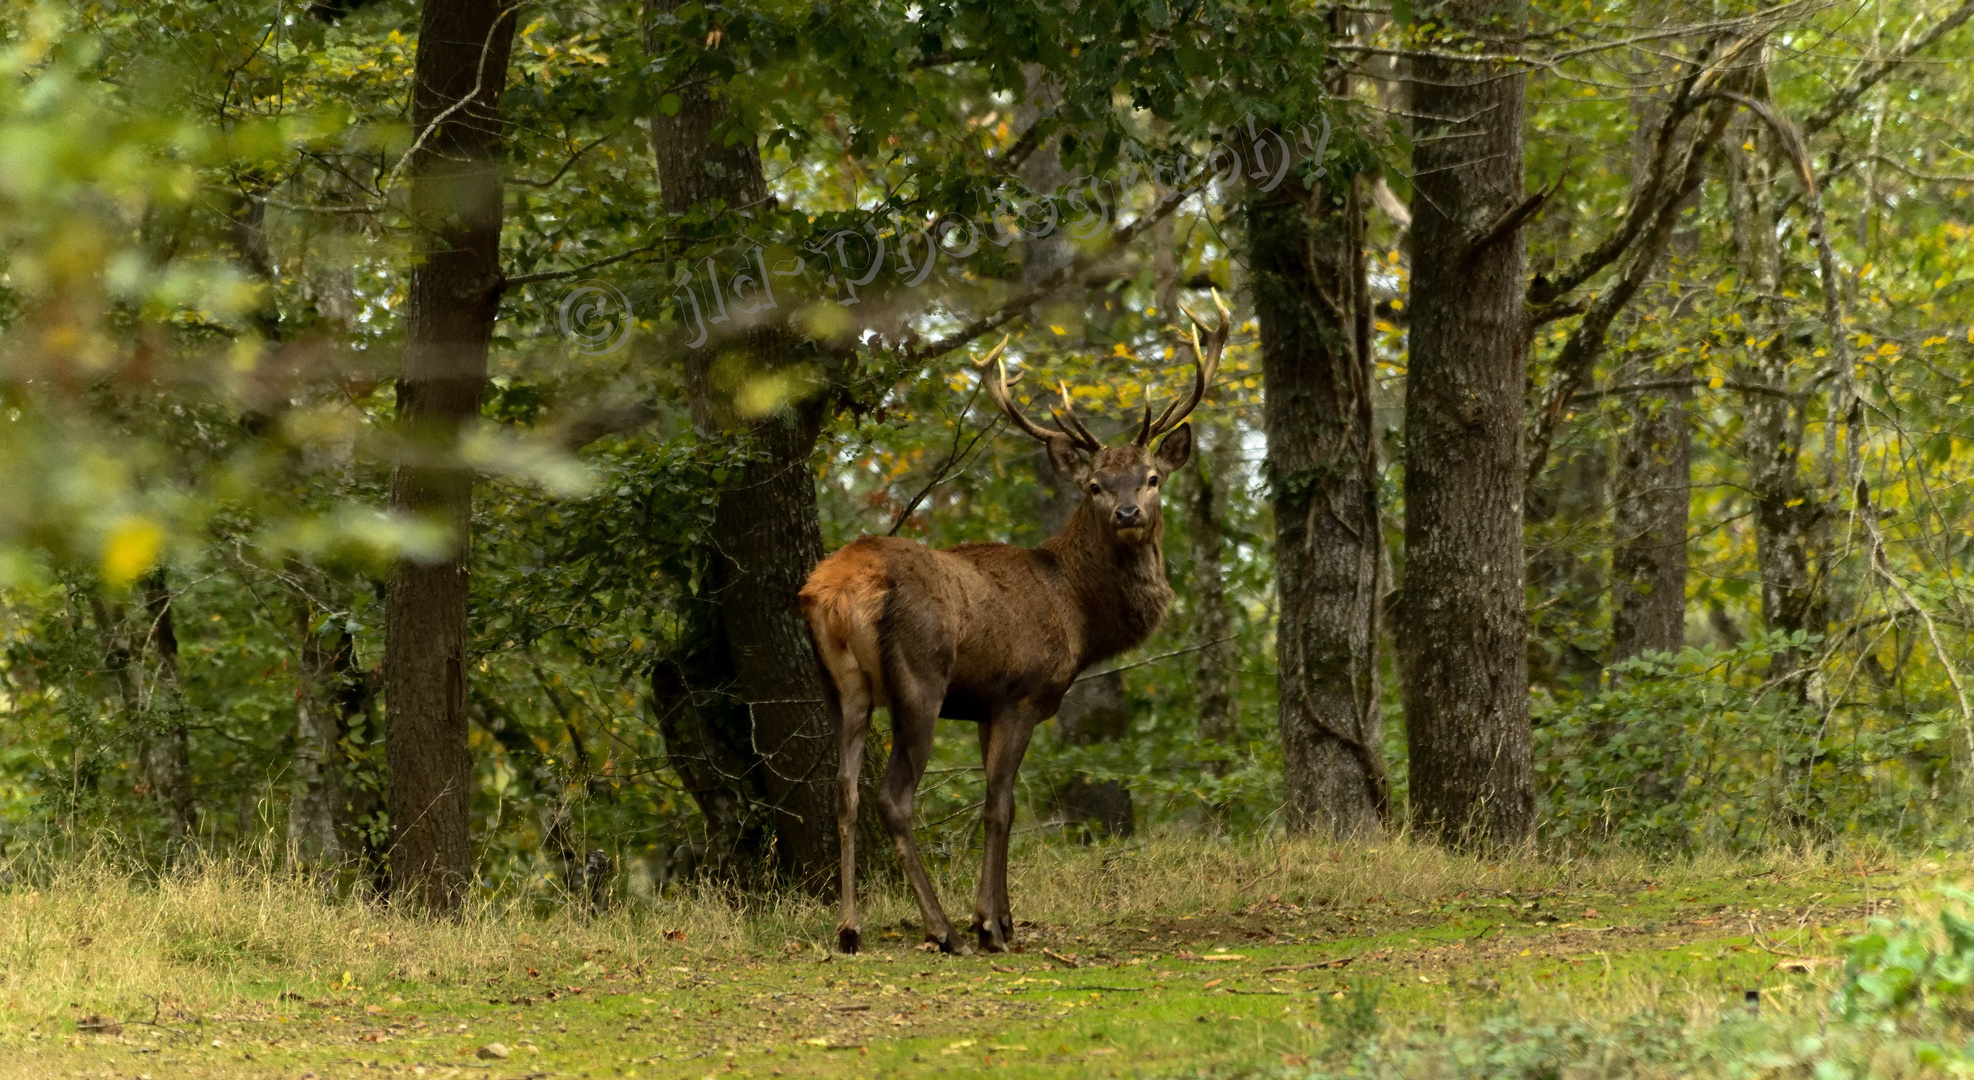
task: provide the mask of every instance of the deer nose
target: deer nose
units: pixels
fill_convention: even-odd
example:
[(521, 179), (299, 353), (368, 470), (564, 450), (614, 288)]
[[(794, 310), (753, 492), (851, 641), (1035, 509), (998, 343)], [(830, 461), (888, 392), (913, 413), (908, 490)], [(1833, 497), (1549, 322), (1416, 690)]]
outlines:
[(1114, 523), (1120, 527), (1134, 527), (1142, 523), (1143, 514), (1141, 508), (1136, 505), (1120, 505), (1114, 512)]

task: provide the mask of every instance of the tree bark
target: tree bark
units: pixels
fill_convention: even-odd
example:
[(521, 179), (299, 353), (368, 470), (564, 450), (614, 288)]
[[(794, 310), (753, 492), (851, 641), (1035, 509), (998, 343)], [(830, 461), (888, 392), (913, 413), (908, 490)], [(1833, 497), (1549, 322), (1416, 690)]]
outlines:
[(436, 913), (453, 912), (461, 906), (473, 876), (469, 829), (472, 777), (467, 745), (466, 628), (472, 473), (455, 458), (458, 440), (477, 418), (487, 371), (487, 353), (502, 289), (499, 256), (502, 209), (499, 100), (504, 84), (517, 12), (498, 0), (425, 0), (415, 68), (410, 210), (420, 230), (420, 259), (412, 270), (397, 405), (404, 454), (392, 471), (390, 497), (393, 511), (438, 519), (452, 532), (451, 553), (430, 563), (401, 558), (393, 567), (387, 591), (385, 679), (392, 891), (397, 902)]
[[(1614, 528), (1611, 611), (1614, 662), (1649, 652), (1675, 652), (1683, 646), (1685, 633), (1685, 591), (1688, 566), (1687, 533), (1690, 511), (1691, 389), (1680, 387), (1666, 391), (1640, 393), (1628, 404), (1632, 422), (1619, 436), (1611, 488)], [(1679, 378), (1688, 370), (1679, 368), (1668, 377)]]
[(1356, 181), (1332, 175), (1315, 191), (1292, 177), (1272, 192), (1251, 197), (1245, 213), (1252, 291), (1260, 328), (1269, 478), (1276, 528), (1277, 589), (1281, 608), (1277, 635), (1278, 719), (1284, 752), (1285, 820), (1291, 831), (1358, 837), (1380, 830), (1388, 811), (1378, 670), (1378, 622), (1383, 591), (1369, 336), (1370, 306), (1363, 254), (1363, 220)]
[[(755, 452), (746, 467), (716, 494), (703, 583), (695, 599), (697, 635), (653, 677), (684, 692), (673, 693), (668, 748), (707, 819), (709, 843), (759, 844), (779, 872), (799, 885), (825, 887), (835, 879), (835, 727), (826, 705), (812, 646), (797, 607), (797, 593), (823, 552), (812, 465), (826, 413), (820, 400), (792, 403), (762, 418), (739, 417), (712, 377), (714, 361), (743, 363), (747, 377), (765, 376), (808, 360), (802, 342), (783, 324), (755, 326), (731, 357), (691, 350), (686, 357), (687, 389), (695, 427), (704, 439), (745, 439)], [(663, 210), (677, 215), (716, 200), (742, 215), (767, 204), (770, 197), (753, 133), (734, 129), (731, 115), (707, 82), (683, 86), (677, 113), (651, 116), (651, 134)], [(754, 852), (708, 852), (713, 861), (744, 868)], [(678, 0), (652, 0), (651, 12), (670, 13)]]
[[(1527, 673), (1523, 536), (1525, 351), (1523, 243), (1521, 229), (1500, 227), (1524, 200), (1523, 157), (1524, 78), (1488, 62), (1415, 57), (1411, 75), (1415, 131), (1410, 353), (1406, 408), (1405, 573), (1399, 621), (1401, 666), (1410, 755), (1410, 797), (1413, 820), (1423, 833), (1452, 844), (1518, 844), (1531, 836), (1534, 808)], [(1518, 26), (1524, 11), (1514, 0), (1453, 0), (1438, 11), (1451, 32), (1480, 38)]]

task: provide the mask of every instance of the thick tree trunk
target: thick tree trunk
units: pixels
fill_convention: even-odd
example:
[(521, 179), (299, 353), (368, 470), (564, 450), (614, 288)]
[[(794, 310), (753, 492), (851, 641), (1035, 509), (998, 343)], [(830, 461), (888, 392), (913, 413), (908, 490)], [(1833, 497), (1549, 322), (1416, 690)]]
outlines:
[(412, 272), (397, 406), (405, 455), (392, 470), (392, 510), (440, 520), (452, 531), (452, 552), (436, 562), (401, 560), (393, 567), (387, 591), (385, 676), (392, 886), (396, 901), (437, 913), (459, 908), (473, 877), (469, 827), (472, 771), (467, 749), (466, 624), (472, 473), (455, 459), (458, 440), (477, 418), (487, 369), (487, 354), (502, 288), (498, 254), (502, 216), (499, 98), (504, 85), (517, 12), (499, 0), (425, 0), (415, 71), (410, 209), (420, 231), (420, 260)]
[[(1517, 844), (1531, 836), (1534, 808), (1527, 673), (1523, 537), (1525, 350), (1523, 240), (1519, 227), (1496, 227), (1524, 198), (1523, 163), (1524, 78), (1497, 65), (1432, 56), (1413, 59), (1414, 165), (1410, 353), (1406, 408), (1405, 533), (1406, 564), (1398, 629), (1409, 746), (1411, 817), (1423, 833), (1451, 843)], [(1513, 29), (1523, 15), (1519, 4), (1494, 0), (1453, 0), (1438, 11), (1451, 31), (1478, 37)]]
[[(797, 402), (762, 418), (740, 418), (712, 379), (713, 349), (687, 353), (687, 385), (694, 424), (704, 438), (746, 438), (757, 455), (716, 497), (699, 605), (701, 634), (653, 679), (679, 685), (667, 745), (707, 819), (710, 843), (765, 844), (778, 870), (799, 884), (822, 886), (835, 880), (835, 733), (796, 593), (823, 554), (812, 463), (825, 417), (820, 402)], [(769, 193), (752, 133), (733, 131), (728, 111), (703, 81), (682, 88), (677, 113), (652, 115), (651, 132), (663, 209), (676, 215), (717, 200), (743, 215), (767, 203)], [(748, 330), (739, 351), (750, 375), (764, 375), (805, 361), (800, 340), (782, 324)], [(745, 869), (750, 852), (712, 852), (707, 857)], [(677, 0), (653, 0), (653, 12), (670, 12)], [(760, 833), (762, 811), (773, 835)]]
[[(1619, 436), (1611, 489), (1614, 528), (1611, 611), (1614, 662), (1648, 652), (1675, 652), (1684, 645), (1686, 576), (1688, 568), (1687, 537), (1690, 501), (1691, 389), (1682, 387), (1638, 393), (1627, 403), (1632, 422)], [(1681, 368), (1663, 377), (1677, 379), (1689, 373)], [(1631, 374), (1643, 377), (1657, 374), (1648, 368)]]
[(1291, 179), (1273, 192), (1252, 197), (1246, 211), (1252, 293), (1260, 327), (1269, 477), (1276, 524), (1277, 585), (1280, 607), (1277, 641), (1279, 724), (1283, 742), (1287, 825), (1293, 831), (1318, 831), (1341, 837), (1374, 833), (1385, 821), (1388, 809), (1378, 668), (1378, 622), (1382, 590), (1369, 343), (1369, 300), (1362, 250), (1362, 216), (1356, 182), (1332, 179), (1314, 192)]

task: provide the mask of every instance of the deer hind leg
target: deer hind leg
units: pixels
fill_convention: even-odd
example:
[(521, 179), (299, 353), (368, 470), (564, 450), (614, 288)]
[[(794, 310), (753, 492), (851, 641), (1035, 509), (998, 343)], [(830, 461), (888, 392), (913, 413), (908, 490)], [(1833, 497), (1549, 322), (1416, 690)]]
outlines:
[(999, 713), (981, 726), (980, 734), (986, 789), (983, 817), (985, 839), (982, 870), (977, 892), (972, 928), (983, 951), (1004, 952), (1012, 942), (1014, 929), (1007, 891), (1007, 863), (1014, 808), (1014, 783), (1035, 725), (1021, 715), (1010, 711)]
[(856, 830), (859, 801), (859, 774), (872, 711), (883, 696), (876, 663), (875, 639), (867, 620), (855, 618), (855, 613), (839, 608), (832, 610), (810, 610), (812, 638), (826, 675), (825, 693), (836, 713), (839, 760), (838, 780), (839, 804), (837, 821), (840, 853), (840, 914), (837, 934), (839, 950), (849, 955), (859, 951), (861, 941), (856, 899)]
[(936, 690), (917, 684), (892, 686), (890, 706), (893, 746), (879, 795), (879, 811), (892, 838), (905, 874), (914, 891), (924, 923), (926, 938), (948, 954), (962, 951), (963, 946), (946, 917), (922, 863), (912, 828), (916, 790), (929, 760), (938, 710), (943, 700), (943, 687)]
[(837, 934), (839, 952), (857, 954), (861, 943), (856, 897), (856, 853), (855, 844), (859, 799), (859, 775), (873, 704), (868, 684), (860, 672), (852, 672), (853, 677), (835, 679), (836, 696), (839, 703), (839, 767), (838, 771), (839, 809), (837, 820), (840, 854), (840, 913)]

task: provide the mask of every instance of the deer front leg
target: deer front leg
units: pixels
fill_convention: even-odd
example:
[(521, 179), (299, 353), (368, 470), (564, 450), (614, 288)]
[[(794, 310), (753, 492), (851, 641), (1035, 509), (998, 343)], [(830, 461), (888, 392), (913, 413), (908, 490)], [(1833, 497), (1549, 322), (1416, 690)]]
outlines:
[(1014, 783), (1034, 726), (1021, 714), (1009, 712), (998, 714), (981, 727), (981, 738), (986, 785), (983, 813), (985, 835), (984, 854), (972, 926), (982, 951), (1005, 952), (1013, 938), (1013, 922), (1008, 902), (1006, 881), (1010, 834), (1014, 811)]
[(944, 692), (931, 697), (929, 706), (915, 694), (909, 705), (894, 687), (891, 710), (893, 735), (893, 747), (879, 795), (880, 815), (892, 837), (903, 870), (914, 891), (924, 924), (926, 940), (939, 946), (943, 953), (957, 953), (963, 949), (940, 905), (937, 896), (922, 863), (912, 828), (916, 789), (929, 760), (936, 714)]

